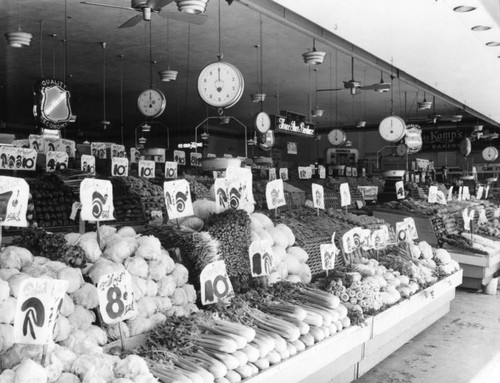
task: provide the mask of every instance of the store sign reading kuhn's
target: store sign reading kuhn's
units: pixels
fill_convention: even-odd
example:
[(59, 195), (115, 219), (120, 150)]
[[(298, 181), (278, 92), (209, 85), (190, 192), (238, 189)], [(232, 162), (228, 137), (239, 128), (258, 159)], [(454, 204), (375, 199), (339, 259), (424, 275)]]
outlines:
[(33, 109), (34, 115), (43, 126), (52, 129), (60, 129), (66, 127), (71, 118), (70, 96), (70, 92), (66, 89), (66, 85), (61, 81), (53, 79), (42, 79), (35, 84), (35, 104)]

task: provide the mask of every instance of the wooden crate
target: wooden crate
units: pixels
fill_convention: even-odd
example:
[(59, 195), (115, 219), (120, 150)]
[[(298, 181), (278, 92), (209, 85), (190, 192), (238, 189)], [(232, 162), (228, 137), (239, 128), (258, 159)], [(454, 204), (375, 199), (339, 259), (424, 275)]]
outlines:
[(452, 258), (459, 263), (463, 270), (463, 281), (460, 287), (475, 289), (479, 289), (491, 282), (494, 273), (500, 269), (500, 251), (492, 255), (475, 255), (467, 254), (458, 250), (448, 250)]

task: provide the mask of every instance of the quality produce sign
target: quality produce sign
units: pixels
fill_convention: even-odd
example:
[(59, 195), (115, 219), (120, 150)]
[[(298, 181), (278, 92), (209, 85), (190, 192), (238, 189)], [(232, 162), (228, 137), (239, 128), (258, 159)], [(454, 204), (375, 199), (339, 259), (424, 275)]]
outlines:
[(54, 327), (57, 319), (62, 302), (68, 286), (68, 281), (37, 278), (29, 278), (22, 281), (20, 287), (17, 301), (14, 325), (14, 339), (15, 343), (30, 344), (46, 344), (52, 341)]
[(103, 321), (107, 324), (114, 324), (135, 317), (137, 313), (132, 285), (131, 275), (125, 270), (120, 272), (110, 273), (101, 276), (97, 285), (97, 290), (99, 302), (99, 308)]
[(31, 149), (16, 147), (0, 146), (0, 169), (11, 170), (27, 170), (34, 171), (36, 167), (37, 152), (35, 149)]
[(164, 182), (164, 195), (168, 217), (170, 219), (175, 219), (194, 215), (190, 190), (189, 183), (187, 180), (181, 179), (182, 180), (168, 181)]
[(27, 227), (27, 222), (26, 217), (29, 195), (29, 185), (24, 179), (20, 178), (4, 176), (0, 176), (0, 226)]
[(114, 220), (113, 191), (111, 181), (86, 178), (82, 182), (80, 186), (80, 201), (82, 205), (81, 216), (82, 220), (87, 221), (103, 221)]

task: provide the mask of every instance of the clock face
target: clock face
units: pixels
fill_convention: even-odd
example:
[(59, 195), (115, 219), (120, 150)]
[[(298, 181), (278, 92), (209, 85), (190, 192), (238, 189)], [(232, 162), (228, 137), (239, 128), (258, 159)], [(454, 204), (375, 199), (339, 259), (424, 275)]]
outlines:
[(239, 70), (234, 66), (226, 62), (218, 61), (207, 65), (201, 72), (198, 79), (198, 91), (200, 96), (204, 102), (211, 106), (219, 108), (228, 108), (237, 103), (243, 94), (244, 86), (244, 80)]
[(498, 149), (492, 146), (488, 146), (490, 147), (486, 147), (482, 152), (482, 156), (484, 160), (489, 162), (494, 161), (498, 158), (498, 153), (499, 155)]
[(260, 113), (257, 113), (254, 119), (254, 125), (258, 132), (262, 133), (263, 134), (267, 132), (270, 129), (271, 125), (271, 121), (270, 117), (267, 113), (263, 112), (258, 112)]
[(342, 145), (346, 140), (346, 135), (344, 131), (340, 129), (333, 129), (333, 130), (329, 132), (328, 137), (329, 142), (333, 145), (337, 145), (335, 146)]
[(471, 151), (471, 142), (469, 138), (465, 138), (461, 141), (460, 146), (460, 151), (463, 156), (466, 156), (470, 155)]
[(397, 154), (402, 157), (406, 155), (408, 151), (408, 148), (406, 144), (402, 143), (398, 145), (396, 149)]
[(379, 127), (379, 133), (383, 139), (389, 142), (396, 142), (400, 140), (405, 136), (406, 130), (406, 125), (403, 119), (397, 116), (390, 116), (385, 118), (380, 122)]
[(138, 106), (141, 113), (147, 117), (157, 117), (163, 113), (165, 109), (166, 105), (166, 101), (165, 97), (162, 92), (156, 89), (147, 89), (140, 94), (138, 98)]

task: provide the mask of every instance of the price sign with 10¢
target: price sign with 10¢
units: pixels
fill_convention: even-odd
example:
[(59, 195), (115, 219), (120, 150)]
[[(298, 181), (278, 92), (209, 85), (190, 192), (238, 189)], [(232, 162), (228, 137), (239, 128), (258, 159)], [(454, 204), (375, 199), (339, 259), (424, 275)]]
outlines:
[(155, 176), (155, 161), (149, 160), (139, 160), (138, 167), (138, 173), (140, 177), (150, 178), (154, 178)]
[(177, 170), (178, 166), (177, 162), (173, 161), (166, 161), (165, 164), (165, 179), (177, 179), (177, 174), (178, 174)]
[(89, 155), (82, 155), (81, 160), (81, 171), (87, 173), (91, 175), (95, 175), (95, 156)]
[(201, 301), (203, 305), (207, 305), (217, 303), (217, 302), (228, 303), (234, 295), (233, 287), (227, 273), (225, 263), (222, 259), (209, 264), (201, 271), (200, 275), (201, 297)]
[(97, 290), (99, 302), (99, 310), (103, 321), (107, 324), (114, 324), (129, 319), (133, 318), (137, 315), (135, 304), (135, 300), (132, 285), (131, 276), (128, 271), (124, 270), (123, 271), (110, 273), (101, 276), (97, 285)]
[(118, 157), (114, 156), (116, 157), (112, 157), (111, 167), (111, 175), (114, 176), (124, 176), (124, 177), (128, 176), (129, 160), (125, 157)]

